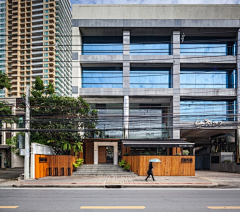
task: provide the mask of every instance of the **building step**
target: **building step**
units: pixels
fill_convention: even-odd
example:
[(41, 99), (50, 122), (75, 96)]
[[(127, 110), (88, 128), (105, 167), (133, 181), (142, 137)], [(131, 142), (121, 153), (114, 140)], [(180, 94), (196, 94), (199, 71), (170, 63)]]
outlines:
[(115, 175), (128, 176), (137, 175), (132, 172), (128, 172), (124, 170), (120, 166), (111, 164), (97, 164), (99, 165), (91, 164), (83, 164), (82, 166), (77, 168), (77, 170), (73, 172), (73, 175)]

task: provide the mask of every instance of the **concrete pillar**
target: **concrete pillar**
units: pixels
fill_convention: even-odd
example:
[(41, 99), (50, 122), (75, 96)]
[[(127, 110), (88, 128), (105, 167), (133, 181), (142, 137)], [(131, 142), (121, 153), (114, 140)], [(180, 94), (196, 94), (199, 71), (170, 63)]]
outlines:
[[(240, 29), (238, 30), (237, 41), (237, 120), (235, 121), (239, 122), (240, 120)], [(235, 135), (237, 139), (235, 139), (236, 145), (234, 146), (238, 147), (236, 149), (236, 160), (239, 161), (240, 153), (240, 126), (238, 126), (236, 131), (236, 135)]]
[(72, 50), (72, 76), (74, 76), (74, 78), (72, 78), (72, 93), (73, 97), (78, 97), (79, 95), (79, 90), (82, 86), (81, 87), (82, 83), (81, 77), (82, 75), (80, 63), (80, 56), (78, 56), (82, 54), (82, 42), (81, 35), (79, 29), (79, 27), (73, 27), (72, 30), (72, 45), (73, 43)]
[(123, 31), (123, 88), (125, 88), (129, 89), (130, 85), (130, 54), (130, 31)]
[(180, 139), (180, 128), (179, 130), (180, 122), (180, 31), (173, 31), (172, 40), (173, 54), (173, 58), (172, 77), (173, 92), (172, 107), (173, 123), (172, 138), (175, 139)]
[(6, 129), (6, 123), (2, 123), (2, 131), (3, 129), (2, 133), (2, 144), (6, 144), (6, 131), (4, 129)]
[(127, 139), (129, 136), (129, 96), (124, 96), (124, 127), (123, 125), (124, 133), (123, 131), (124, 135), (124, 139)]

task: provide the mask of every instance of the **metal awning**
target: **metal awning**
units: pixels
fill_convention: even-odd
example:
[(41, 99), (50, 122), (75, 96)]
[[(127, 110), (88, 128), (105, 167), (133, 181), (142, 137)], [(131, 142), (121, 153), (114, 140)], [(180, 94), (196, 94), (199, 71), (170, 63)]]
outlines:
[(192, 143), (185, 141), (181, 139), (124, 139), (122, 140), (124, 148), (125, 147), (188, 147), (186, 148), (194, 147), (194, 143)]

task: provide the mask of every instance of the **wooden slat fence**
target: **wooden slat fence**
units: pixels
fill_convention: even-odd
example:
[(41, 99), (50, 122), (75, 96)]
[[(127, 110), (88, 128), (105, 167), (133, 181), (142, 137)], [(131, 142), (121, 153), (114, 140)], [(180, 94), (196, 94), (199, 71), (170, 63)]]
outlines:
[(48, 176), (71, 176), (73, 171), (73, 167), (72, 163), (75, 162), (78, 157), (77, 157), (70, 155), (35, 155), (35, 178), (40, 178)]
[(149, 164), (149, 160), (153, 158), (157, 158), (161, 160), (161, 162), (159, 163), (153, 163), (154, 166), (153, 173), (156, 176), (195, 176), (195, 156), (123, 156), (123, 160), (124, 158), (129, 164), (130, 162), (130, 167), (131, 171), (132, 171), (140, 176), (146, 176)]

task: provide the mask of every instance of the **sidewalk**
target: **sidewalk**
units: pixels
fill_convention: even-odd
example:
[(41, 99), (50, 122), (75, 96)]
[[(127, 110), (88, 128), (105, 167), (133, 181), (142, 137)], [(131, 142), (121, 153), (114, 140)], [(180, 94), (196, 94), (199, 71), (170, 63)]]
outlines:
[(235, 188), (240, 188), (240, 174), (234, 173), (221, 172), (205, 171), (196, 171), (196, 176), (155, 176), (156, 181), (152, 181), (150, 178), (146, 183), (144, 176), (101, 176), (91, 175), (87, 176), (53, 177), (49, 177), (41, 178), (37, 180), (27, 180), (0, 182), (1, 187), (5, 186), (22, 187), (50, 187), (73, 188), (135, 188), (133, 187), (142, 188), (164, 188), (169, 187), (175, 188), (179, 187), (184, 188), (214, 188), (218, 187)]

